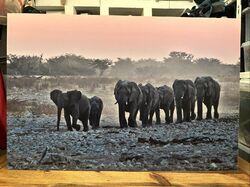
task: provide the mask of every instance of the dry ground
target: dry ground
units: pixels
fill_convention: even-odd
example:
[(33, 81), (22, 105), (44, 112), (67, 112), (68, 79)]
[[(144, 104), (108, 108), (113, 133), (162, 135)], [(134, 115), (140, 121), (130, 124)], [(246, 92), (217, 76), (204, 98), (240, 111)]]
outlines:
[[(113, 89), (117, 79), (109, 78), (67, 78), (63, 81), (57, 77), (45, 78), (13, 77), (8, 79), (8, 162), (9, 168), (18, 169), (46, 169), (99, 170), (229, 170), (236, 169), (238, 133), (238, 101), (239, 97), (238, 88), (238, 82), (223, 78), (222, 87), (220, 108), (221, 118), (218, 120), (212, 120), (194, 121), (191, 123), (173, 124), (167, 125), (157, 125), (147, 128), (137, 128), (119, 129), (118, 124), (117, 105), (114, 105)], [(56, 131), (56, 108), (49, 98), (49, 92), (55, 88), (65, 90), (76, 89), (80, 90), (89, 97), (95, 95), (100, 96), (104, 102), (104, 107), (100, 129), (87, 132), (67, 132), (63, 116), (59, 132)], [(162, 112), (162, 121), (165, 118)]]

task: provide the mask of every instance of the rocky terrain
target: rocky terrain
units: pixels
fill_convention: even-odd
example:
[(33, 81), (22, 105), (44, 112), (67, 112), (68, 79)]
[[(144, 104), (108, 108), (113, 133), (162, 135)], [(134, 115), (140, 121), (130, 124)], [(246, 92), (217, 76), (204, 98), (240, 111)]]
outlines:
[(11, 114), (8, 118), (8, 166), (12, 169), (41, 169), (46, 170), (50, 169), (75, 170), (197, 170), (230, 170), (237, 169), (237, 152), (238, 130), (238, 115), (224, 115), (218, 120), (212, 120), (194, 121), (190, 123), (172, 124), (167, 125), (163, 124), (145, 128), (133, 128), (121, 129), (117, 126), (105, 125), (105, 120), (102, 121), (103, 126), (96, 130), (91, 130), (87, 132), (79, 131), (68, 132), (66, 129), (65, 121), (61, 122), (60, 131), (56, 131), (56, 116), (34, 115), (28, 112), (24, 115), (18, 116)]
[[(239, 85), (237, 77), (223, 77), (226, 79), (221, 80), (221, 97), (219, 109), (220, 115), (220, 120), (211, 120), (195, 121), (188, 123), (163, 125), (156, 125), (146, 128), (142, 128), (138, 120), (139, 128), (134, 128), (120, 129), (118, 122), (118, 106), (114, 104), (115, 100), (113, 90), (117, 79), (112, 79), (77, 77), (9, 77), (7, 87), (8, 85), (8, 167), (14, 169), (37, 169), (102, 170), (205, 170), (228, 170), (237, 169), (237, 147), (238, 137)], [(56, 131), (56, 120), (57, 112), (55, 104), (50, 100), (49, 93), (54, 89), (69, 90), (76, 89), (80, 90), (84, 94), (89, 97), (96, 95), (102, 98), (104, 103), (104, 107), (101, 119), (101, 128), (87, 132), (79, 131), (67, 132), (63, 114), (61, 118), (60, 132)], [(156, 85), (164, 85), (168, 77), (152, 82)], [(163, 122), (164, 116), (161, 110), (161, 117)], [(176, 110), (174, 116), (176, 119)], [(203, 111), (206, 112), (205, 106)]]

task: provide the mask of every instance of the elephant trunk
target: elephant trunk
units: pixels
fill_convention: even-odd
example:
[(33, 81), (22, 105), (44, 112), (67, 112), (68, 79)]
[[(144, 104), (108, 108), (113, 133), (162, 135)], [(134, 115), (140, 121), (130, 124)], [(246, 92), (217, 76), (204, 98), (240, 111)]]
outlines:
[(177, 115), (177, 122), (175, 123), (181, 123), (182, 121), (182, 99), (178, 99), (176, 103)]
[(198, 115), (197, 120), (201, 120), (202, 118), (203, 111), (202, 108), (202, 98), (197, 98), (197, 103)]
[(60, 120), (61, 116), (62, 107), (58, 107), (57, 120), (57, 131), (59, 131)]

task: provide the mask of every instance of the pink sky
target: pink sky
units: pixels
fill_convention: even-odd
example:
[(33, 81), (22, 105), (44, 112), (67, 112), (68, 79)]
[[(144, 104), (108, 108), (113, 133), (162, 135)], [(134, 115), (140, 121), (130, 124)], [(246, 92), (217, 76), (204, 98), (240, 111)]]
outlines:
[(154, 58), (160, 60), (172, 51), (184, 51), (193, 54), (196, 58), (203, 57), (212, 57), (220, 59), (225, 63), (236, 63), (240, 55), (240, 24), (239, 20), (233, 19), (215, 19), (207, 18), (203, 19), (193, 18), (142, 17), (120, 16), (77, 16), (55, 15), (39, 15), (9, 14), (8, 19), (8, 54), (19, 54), (38, 55), (43, 54), (45, 58), (66, 53), (72, 53), (82, 55), (87, 58), (108, 58), (115, 59), (118, 57), (130, 57), (134, 59), (145, 58)]

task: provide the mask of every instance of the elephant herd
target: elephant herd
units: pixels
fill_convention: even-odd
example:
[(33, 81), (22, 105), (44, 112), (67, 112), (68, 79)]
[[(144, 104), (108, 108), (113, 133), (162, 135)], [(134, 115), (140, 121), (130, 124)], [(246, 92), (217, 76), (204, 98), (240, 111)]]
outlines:
[[(135, 82), (125, 81), (119, 80), (115, 86), (114, 93), (116, 100), (118, 104), (119, 112), (119, 117), (120, 127), (123, 128), (128, 126), (132, 127), (136, 127), (137, 125), (136, 119), (138, 111), (140, 111), (140, 121), (142, 121), (142, 127), (152, 125), (153, 115), (156, 114), (156, 124), (161, 124), (160, 115), (160, 109), (163, 109), (165, 113), (165, 119), (167, 124), (173, 122), (173, 114), (175, 106), (174, 101), (174, 94), (171, 88), (165, 85), (160, 87), (156, 88), (149, 83), (145, 85), (139, 84), (138, 86)], [(125, 112), (129, 112), (128, 123), (125, 117)]]
[[(184, 121), (189, 122), (194, 119), (201, 120), (202, 118), (202, 103), (204, 103), (207, 108), (207, 112), (206, 119), (212, 119), (211, 110), (213, 106), (214, 110), (214, 118), (219, 118), (218, 109), (220, 94), (220, 84), (211, 77), (197, 77), (195, 81), (187, 80), (175, 80), (172, 86), (173, 89), (165, 85), (160, 87), (155, 87), (148, 83), (144, 85), (124, 80), (119, 80), (115, 86), (114, 93), (116, 99), (119, 107), (119, 117), (120, 127), (123, 128), (128, 126), (133, 127), (137, 127), (136, 119), (138, 111), (140, 111), (140, 116), (139, 118), (142, 123), (142, 127), (151, 126), (154, 113), (156, 117), (156, 124), (161, 124), (160, 113), (160, 108), (165, 112), (165, 124), (173, 123), (173, 114), (176, 106), (177, 114), (177, 118), (176, 123), (180, 123)], [(197, 99), (198, 115), (196, 119), (195, 108), (195, 103)], [(125, 117), (125, 112), (129, 112), (128, 123)]]
[[(214, 112), (214, 118), (219, 118), (218, 108), (220, 96), (220, 87), (219, 83), (209, 76), (207, 77), (197, 77), (194, 82), (190, 80), (175, 80), (171, 88), (165, 85), (159, 87), (155, 87), (149, 83), (144, 85), (135, 83), (135, 82), (124, 80), (119, 80), (116, 84), (114, 90), (114, 96), (118, 105), (119, 123), (121, 128), (132, 127), (137, 127), (137, 114), (140, 113), (139, 118), (143, 127), (150, 126), (152, 125), (154, 113), (156, 117), (156, 124), (161, 124), (160, 112), (161, 108), (165, 114), (165, 124), (173, 123), (173, 114), (176, 107), (177, 117), (176, 123), (180, 123), (184, 121), (189, 122), (194, 119), (201, 120), (203, 112), (202, 107), (204, 102), (207, 109), (206, 119), (211, 119), (212, 117), (211, 111), (213, 106)], [(100, 125), (100, 120), (103, 107), (103, 102), (99, 97), (95, 96), (89, 99), (79, 91), (75, 90), (64, 93), (59, 90), (54, 90), (50, 93), (50, 97), (57, 106), (58, 110), (57, 121), (57, 130), (59, 130), (60, 119), (62, 108), (64, 108), (64, 114), (68, 130), (73, 130), (72, 128), (80, 131), (80, 125), (76, 124), (78, 119), (82, 122), (84, 131), (88, 131), (88, 120), (92, 128), (98, 128)], [(197, 100), (197, 118), (195, 112), (195, 104)], [(130, 113), (128, 119), (126, 119), (126, 112)], [(71, 122), (71, 116), (72, 118), (72, 125)]]
[[(64, 115), (67, 127), (68, 130), (72, 132), (73, 128), (78, 131), (80, 130), (80, 125), (76, 124), (78, 119), (82, 122), (83, 126), (83, 131), (88, 131), (88, 120), (92, 128), (98, 128), (99, 126), (101, 115), (103, 108), (103, 103), (101, 99), (99, 97), (95, 96), (91, 98), (88, 98), (79, 91), (75, 90), (64, 93), (61, 91), (56, 89), (51, 92), (50, 95), (51, 100), (56, 104), (58, 113), (57, 116), (57, 131), (59, 131), (59, 127), (61, 114), (62, 109), (64, 108)], [(72, 124), (71, 121), (71, 116), (72, 118)]]

